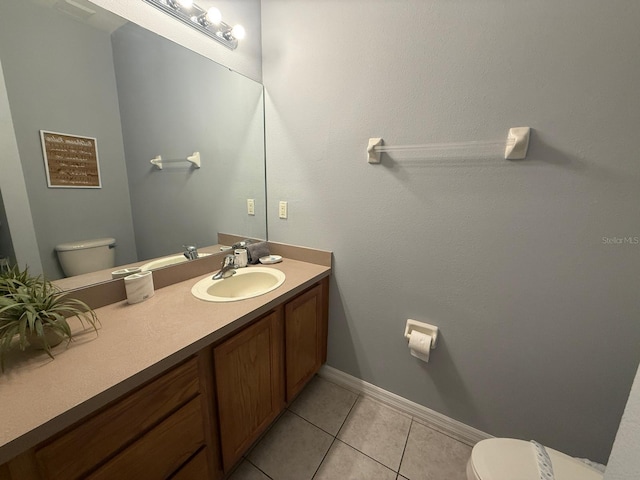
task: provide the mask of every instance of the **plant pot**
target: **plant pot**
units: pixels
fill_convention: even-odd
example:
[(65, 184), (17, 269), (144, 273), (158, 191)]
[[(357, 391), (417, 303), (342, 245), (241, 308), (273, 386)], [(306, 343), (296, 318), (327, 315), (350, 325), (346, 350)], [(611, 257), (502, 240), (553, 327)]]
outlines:
[(54, 347), (60, 344), (64, 340), (64, 336), (57, 331), (49, 327), (45, 326), (43, 330), (44, 330), (44, 338), (40, 336), (33, 332), (28, 332), (26, 335), (27, 340), (31, 347), (37, 349), (42, 350), (46, 350), (44, 339), (45, 337), (49, 347)]

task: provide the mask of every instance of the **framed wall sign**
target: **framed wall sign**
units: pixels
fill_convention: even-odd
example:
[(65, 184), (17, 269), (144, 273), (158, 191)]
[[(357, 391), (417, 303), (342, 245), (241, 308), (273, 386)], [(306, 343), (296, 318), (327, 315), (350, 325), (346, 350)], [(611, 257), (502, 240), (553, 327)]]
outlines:
[(97, 143), (96, 138), (72, 135), (40, 130), (41, 140), (48, 186), (52, 188), (101, 188)]

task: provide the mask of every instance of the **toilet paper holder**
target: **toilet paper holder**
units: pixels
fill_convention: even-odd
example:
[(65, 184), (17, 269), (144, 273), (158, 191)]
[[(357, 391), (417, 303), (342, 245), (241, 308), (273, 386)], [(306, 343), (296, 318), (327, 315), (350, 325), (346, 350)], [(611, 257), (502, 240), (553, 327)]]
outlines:
[(436, 349), (439, 330), (438, 327), (433, 325), (411, 319), (408, 319), (406, 325), (404, 335), (408, 342), (409, 341), (411, 333), (414, 330), (427, 335), (431, 336), (431, 349)]

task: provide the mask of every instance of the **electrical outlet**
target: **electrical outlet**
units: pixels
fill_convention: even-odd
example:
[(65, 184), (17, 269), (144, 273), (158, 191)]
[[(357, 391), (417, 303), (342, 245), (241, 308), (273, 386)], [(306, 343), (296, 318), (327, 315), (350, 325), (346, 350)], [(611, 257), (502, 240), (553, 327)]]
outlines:
[(255, 203), (254, 199), (247, 199), (247, 211), (248, 215), (255, 215)]
[(279, 218), (282, 219), (287, 219), (288, 215), (288, 206), (286, 201), (280, 201), (279, 204)]

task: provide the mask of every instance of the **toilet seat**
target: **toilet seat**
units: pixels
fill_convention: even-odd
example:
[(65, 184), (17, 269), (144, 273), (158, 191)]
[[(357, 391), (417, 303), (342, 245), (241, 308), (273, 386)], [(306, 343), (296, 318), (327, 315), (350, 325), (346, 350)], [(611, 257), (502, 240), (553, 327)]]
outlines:
[[(504, 438), (493, 438), (482, 441), (475, 445), (467, 465), (467, 476), (469, 480), (540, 480), (533, 444), (528, 441)], [(602, 473), (580, 461), (550, 448), (546, 448), (552, 462), (555, 480), (603, 480)]]

